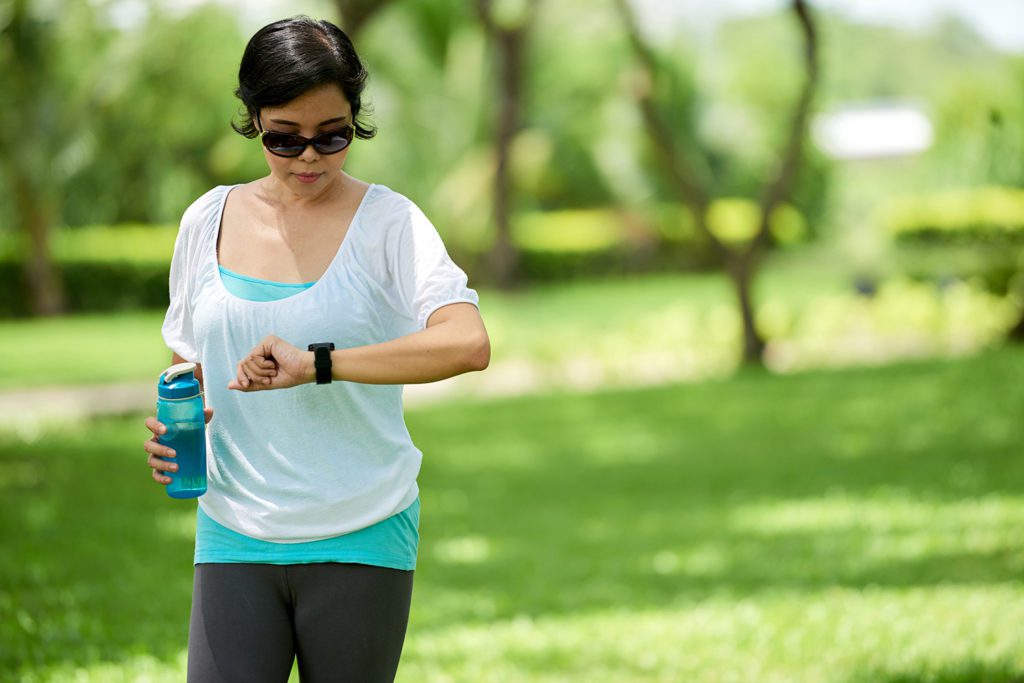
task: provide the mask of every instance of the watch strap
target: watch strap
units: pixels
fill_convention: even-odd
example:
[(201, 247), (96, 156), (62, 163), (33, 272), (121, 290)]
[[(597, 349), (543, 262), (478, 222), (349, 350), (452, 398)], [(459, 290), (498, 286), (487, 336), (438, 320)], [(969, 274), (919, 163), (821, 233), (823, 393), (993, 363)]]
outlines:
[(314, 352), (314, 365), (317, 384), (330, 384), (333, 380), (331, 352), (336, 348), (333, 342), (325, 342), (323, 343), (313, 343), (308, 346), (308, 350)]

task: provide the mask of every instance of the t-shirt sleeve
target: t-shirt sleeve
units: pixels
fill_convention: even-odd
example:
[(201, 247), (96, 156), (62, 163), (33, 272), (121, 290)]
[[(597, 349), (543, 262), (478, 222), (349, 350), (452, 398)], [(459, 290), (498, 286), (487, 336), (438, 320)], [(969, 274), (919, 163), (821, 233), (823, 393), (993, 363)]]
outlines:
[(169, 285), (169, 304), (161, 329), (162, 335), (167, 347), (184, 359), (191, 362), (201, 362), (196, 346), (192, 320), (191, 283), (193, 270), (190, 255), (190, 241), (195, 232), (192, 220), (194, 213), (191, 206), (183, 216), (176, 239), (170, 268)]
[(398, 296), (405, 313), (414, 320), (418, 330), (425, 329), (427, 321), (433, 312), (444, 305), (461, 302), (471, 303), (479, 307), (479, 298), (477, 292), (468, 286), (468, 276), (450, 257), (440, 235), (434, 226), (418, 207), (409, 203), (407, 219), (402, 221), (398, 237), (395, 243), (395, 279)]

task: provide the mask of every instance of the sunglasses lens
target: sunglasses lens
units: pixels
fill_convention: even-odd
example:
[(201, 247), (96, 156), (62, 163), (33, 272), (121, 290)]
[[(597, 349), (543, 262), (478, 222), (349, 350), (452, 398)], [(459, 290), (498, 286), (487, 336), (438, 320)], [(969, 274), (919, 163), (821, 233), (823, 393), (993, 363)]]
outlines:
[(266, 148), (273, 153), (282, 156), (297, 156), (301, 155), (305, 148), (307, 143), (304, 139), (295, 136), (278, 133), (268, 132), (263, 137), (263, 143)]
[(321, 154), (333, 154), (342, 151), (348, 146), (351, 141), (353, 132), (351, 128), (345, 128), (340, 130), (326, 133), (315, 138), (313, 141), (314, 148)]
[(345, 128), (322, 134), (310, 140), (300, 136), (274, 132), (266, 132), (262, 137), (264, 146), (273, 154), (284, 157), (296, 157), (301, 155), (310, 143), (319, 154), (333, 154), (344, 150), (350, 143), (354, 135), (354, 129), (350, 126)]

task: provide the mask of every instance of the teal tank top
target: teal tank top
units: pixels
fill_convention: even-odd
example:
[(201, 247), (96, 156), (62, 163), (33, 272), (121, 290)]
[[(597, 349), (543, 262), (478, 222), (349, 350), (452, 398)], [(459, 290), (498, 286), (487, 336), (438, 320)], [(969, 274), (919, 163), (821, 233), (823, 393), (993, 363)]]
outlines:
[[(414, 570), (418, 551), (420, 502), (418, 497), (409, 507), (387, 519), (357, 531), (318, 541), (298, 543), (281, 543), (252, 538), (229, 529), (215, 521), (197, 507), (197, 530), (194, 563), (243, 563), (298, 564), (328, 562), (359, 563), (404, 570)], [(282, 283), (258, 279), (238, 274), (220, 266), (219, 270), (225, 287), (235, 296), (256, 301), (269, 301), (281, 299), (301, 291), (315, 283)]]

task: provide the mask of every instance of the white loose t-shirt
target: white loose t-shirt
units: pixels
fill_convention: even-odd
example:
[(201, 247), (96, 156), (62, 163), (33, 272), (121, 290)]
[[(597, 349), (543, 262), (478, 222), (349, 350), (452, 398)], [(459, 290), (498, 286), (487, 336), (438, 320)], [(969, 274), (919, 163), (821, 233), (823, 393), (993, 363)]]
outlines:
[(175, 245), (170, 274), (170, 302), (161, 331), (167, 346), (184, 359), (202, 364), (206, 404), (216, 412), (207, 429), (208, 491), (198, 501), (204, 512), (224, 526), (253, 538), (289, 543), (320, 540), (364, 528), (400, 512), (416, 500), (422, 452), (414, 445), (404, 422), (401, 385), (377, 385), (335, 380), (331, 385), (304, 384), (293, 388), (249, 393), (226, 389), (239, 363), (265, 335), (273, 334), (304, 350), (312, 342), (334, 342), (339, 349), (388, 341), (424, 329), (431, 312), (448, 303), (467, 302), (479, 306), (477, 292), (467, 286), (467, 275), (451, 259), (435, 227), (411, 200), (383, 185), (371, 184), (355, 213), (343, 241), (323, 276), (310, 287), (284, 299), (261, 302), (238, 298), (226, 290), (218, 272), (217, 241), (225, 199), (234, 186), (215, 186), (185, 210)]

